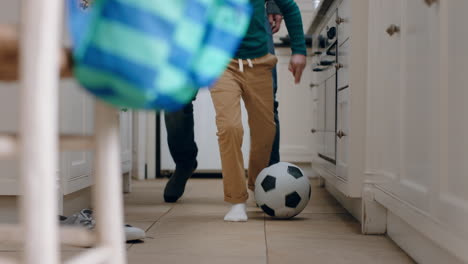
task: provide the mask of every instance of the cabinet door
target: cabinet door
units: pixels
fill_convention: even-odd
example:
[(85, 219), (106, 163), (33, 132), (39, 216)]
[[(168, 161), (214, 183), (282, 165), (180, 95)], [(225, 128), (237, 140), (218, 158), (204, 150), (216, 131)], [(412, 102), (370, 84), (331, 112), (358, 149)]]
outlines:
[(348, 153), (349, 117), (349, 88), (347, 88), (338, 92), (337, 105), (337, 136), (336, 143), (337, 141), (336, 167), (337, 177), (341, 178), (347, 181), (348, 179)]
[[(440, 173), (438, 178), (433, 179), (432, 202), (435, 206), (435, 210), (438, 220), (446, 226), (451, 229), (452, 233), (464, 238), (465, 245), (468, 244), (468, 140), (468, 91), (466, 79), (468, 75), (468, 54), (465, 50), (468, 46), (468, 29), (462, 21), (468, 7), (468, 1), (462, 0), (440, 1), (440, 5), (430, 7), (435, 12), (440, 9), (441, 24), (440, 46), (441, 61), (439, 65), (441, 74), (440, 91), (439, 95), (440, 105), (440, 119), (441, 123), (440, 130), (440, 141), (434, 142), (440, 144), (440, 170), (435, 173)], [(468, 254), (465, 254), (465, 261), (468, 261)]]
[(402, 114), (401, 109), (401, 87), (400, 82), (401, 78), (400, 74), (401, 70), (400, 63), (401, 53), (400, 55), (401, 38), (400, 34), (396, 33), (391, 36), (385, 31), (392, 25), (401, 27), (401, 16), (402, 4), (401, 0), (373, 0), (369, 2), (369, 62), (367, 107), (366, 166), (367, 172), (384, 177), (384, 180), (390, 182), (399, 177), (400, 173), (400, 142), (401, 136), (400, 119)]
[(323, 154), (327, 157), (335, 161), (336, 161), (336, 101), (336, 75), (334, 75), (325, 81), (325, 151)]
[[(60, 97), (59, 126), (62, 133), (78, 135), (91, 135), (94, 131), (94, 99), (86, 92), (73, 80), (66, 80), (61, 82), (60, 93)], [(91, 151), (81, 151), (77, 152), (61, 152), (60, 167), (62, 178), (63, 193), (68, 194), (89, 186), (91, 184), (92, 166), (93, 155)]]
[(438, 145), (433, 143), (438, 141), (438, 128), (440, 124), (437, 118), (438, 114), (439, 84), (439, 59), (438, 50), (439, 36), (438, 20), (433, 9), (428, 8), (424, 1), (405, 0), (402, 7), (401, 40), (401, 53), (400, 112), (400, 166), (401, 170), (396, 181), (389, 186), (396, 195), (427, 213), (430, 209), (429, 190), (432, 180), (439, 177), (438, 160)]
[[(425, 212), (429, 212), (429, 190), (432, 179), (438, 178), (438, 160), (437, 149), (438, 129), (437, 108), (439, 75), (437, 67), (439, 63), (438, 56), (438, 29), (435, 23), (437, 19), (427, 6), (424, 1), (401, 1), (401, 18), (400, 23), (392, 23), (400, 29), (390, 37), (389, 32), (385, 33), (387, 39), (397, 40), (401, 51), (391, 55), (400, 58), (399, 69), (394, 68), (383, 72), (384, 80), (395, 80), (382, 85), (386, 90), (382, 92), (386, 95), (380, 102), (386, 107), (383, 121), (388, 122), (386, 128), (392, 134), (383, 134), (388, 136), (382, 152), (390, 151), (392, 163), (389, 167), (388, 181), (382, 185), (400, 198), (412, 204)], [(386, 64), (388, 58), (381, 63)], [(388, 32), (392, 24), (387, 27)]]
[(316, 93), (317, 95), (315, 103), (316, 107), (315, 113), (313, 116), (315, 125), (314, 128), (316, 130), (315, 137), (315, 151), (319, 154), (325, 154), (325, 114), (326, 110), (325, 99), (325, 81), (316, 87)]
[(120, 111), (120, 127), (121, 149), (121, 153), (122, 173), (127, 173), (131, 171), (132, 163), (132, 111)]

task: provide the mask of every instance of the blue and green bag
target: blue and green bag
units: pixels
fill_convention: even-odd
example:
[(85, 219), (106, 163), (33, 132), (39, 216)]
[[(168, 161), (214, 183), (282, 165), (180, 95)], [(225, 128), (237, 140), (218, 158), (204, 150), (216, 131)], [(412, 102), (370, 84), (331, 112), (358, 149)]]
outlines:
[(211, 86), (224, 71), (229, 61), (235, 53), (248, 28), (252, 11), (248, 0), (94, 0), (90, 4), (85, 0), (68, 0), (69, 22), (73, 45), (73, 55), (75, 63), (74, 74), (83, 87), (99, 98), (115, 106), (144, 109), (178, 110), (191, 100), (199, 88)]

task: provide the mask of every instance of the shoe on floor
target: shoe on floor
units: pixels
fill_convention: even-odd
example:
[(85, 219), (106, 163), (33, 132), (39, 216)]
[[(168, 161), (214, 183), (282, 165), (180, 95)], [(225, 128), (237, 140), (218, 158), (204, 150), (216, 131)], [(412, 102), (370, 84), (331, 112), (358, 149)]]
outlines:
[[(91, 230), (95, 228), (95, 221), (93, 217), (93, 211), (90, 209), (84, 209), (79, 212), (68, 217), (63, 216), (59, 216), (60, 224), (65, 225), (69, 225), (82, 226), (86, 228)], [(146, 236), (145, 231), (139, 228), (126, 224), (124, 228), (125, 237), (126, 241), (132, 241), (144, 239)]]
[(177, 166), (174, 172), (167, 183), (165, 187), (164, 194), (164, 198), (165, 202), (170, 203), (174, 203), (184, 194), (186, 184), (188, 180), (196, 169), (197, 167), (197, 162), (195, 161), (194, 165), (187, 167)]
[(84, 209), (79, 212), (68, 217), (63, 216), (59, 216), (60, 222), (60, 224), (65, 225), (76, 225), (85, 227), (88, 229), (93, 229), (95, 226), (95, 221), (93, 218), (92, 214), (92, 210), (88, 209)]
[(127, 242), (139, 240), (146, 238), (146, 234), (145, 231), (139, 228), (126, 224), (124, 227), (126, 240)]

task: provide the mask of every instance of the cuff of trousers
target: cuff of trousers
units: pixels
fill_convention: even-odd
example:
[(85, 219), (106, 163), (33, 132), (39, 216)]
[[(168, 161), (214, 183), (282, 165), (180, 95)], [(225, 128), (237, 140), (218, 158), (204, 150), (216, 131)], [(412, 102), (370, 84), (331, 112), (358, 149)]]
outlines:
[(245, 195), (241, 197), (237, 197), (235, 198), (226, 196), (224, 197), (224, 201), (232, 204), (245, 203), (248, 199), (248, 194)]

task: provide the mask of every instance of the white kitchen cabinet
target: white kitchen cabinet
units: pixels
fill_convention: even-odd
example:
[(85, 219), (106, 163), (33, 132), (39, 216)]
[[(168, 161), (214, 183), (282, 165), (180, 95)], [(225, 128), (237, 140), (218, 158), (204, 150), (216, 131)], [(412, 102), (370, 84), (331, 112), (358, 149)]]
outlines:
[(336, 133), (337, 137), (336, 142), (336, 147), (337, 151), (336, 156), (336, 176), (348, 182), (348, 162), (350, 153), (349, 152), (348, 143), (349, 137), (347, 136), (349, 133), (349, 95), (350, 89), (346, 88), (338, 91), (337, 96), (337, 124)]
[[(219, 150), (216, 124), (215, 119), (216, 113), (212, 102), (210, 93), (208, 89), (204, 88), (198, 92), (195, 102), (193, 102), (195, 143), (196, 141), (198, 148), (197, 162), (198, 162), (197, 172), (202, 173), (221, 173), (221, 160)], [(167, 139), (167, 132), (164, 119), (164, 114), (161, 114), (161, 143), (160, 147), (161, 157), (161, 172), (166, 173), (175, 169), (175, 164), (170, 154)], [(248, 125), (248, 119), (247, 112), (242, 101), (241, 101), (242, 120), (244, 131), (244, 135), (242, 148), (244, 163), (244, 167), (248, 168), (250, 144), (250, 131)]]
[[(364, 178), (363, 169), (364, 165), (365, 113), (365, 107), (367, 83), (367, 53), (368, 1), (337, 0), (332, 3), (326, 13), (319, 16), (322, 20), (318, 26), (308, 31), (314, 36), (314, 63), (311, 68), (314, 69), (312, 82), (316, 87), (318, 94), (323, 84), (325, 96), (318, 99), (317, 104), (320, 110), (316, 111), (319, 115), (324, 115), (325, 123), (324, 134), (320, 129), (316, 129), (314, 142), (325, 147), (317, 147), (317, 154), (312, 158), (313, 166), (320, 176), (325, 179), (326, 185), (335, 189), (344, 197), (351, 199), (357, 199), (361, 197)], [(362, 215), (358, 207), (348, 208), (358, 219)], [(329, 65), (330, 60), (334, 63)]]
[[(92, 135), (94, 130), (94, 98), (84, 90), (72, 79), (67, 79), (60, 82), (59, 119), (59, 129), (62, 134), (79, 135)], [(59, 156), (59, 170), (57, 173), (57, 180), (61, 195), (67, 195), (88, 187), (92, 184), (93, 164), (93, 152), (89, 151), (78, 151), (76, 152), (61, 152)], [(6, 132), (10, 132), (14, 133), (17, 129), (17, 121), (18, 83), (0, 83), (0, 90), (0, 130)], [(121, 142), (122, 172), (130, 175), (132, 164), (132, 133), (131, 112), (121, 112)], [(20, 191), (19, 188), (17, 165), (17, 160), (0, 160), (0, 196), (5, 195), (18, 195)]]
[(120, 111), (120, 123), (121, 151), (122, 173), (130, 173), (132, 166), (132, 110)]
[[(309, 86), (312, 81), (310, 74), (303, 74), (300, 84), (294, 85), (294, 79), (291, 73), (288, 69), (291, 53), (290, 48), (277, 48), (276, 52), (278, 59), (277, 69), (278, 75), (278, 82), (277, 99), (279, 103), (279, 116), (281, 132), (280, 135), (280, 153), (281, 161), (301, 163), (309, 163), (315, 152), (311, 134), (311, 129), (313, 129), (314, 116), (312, 115), (313, 109), (313, 91)], [(307, 64), (312, 65), (311, 57), (307, 57)], [(312, 53), (309, 49), (308, 54)]]
[[(61, 133), (83, 135), (91, 135), (94, 130), (94, 99), (79, 86), (75, 81), (70, 79), (61, 81), (59, 107), (59, 126)], [(60, 166), (59, 175), (61, 179), (63, 196), (90, 186), (92, 179), (92, 172), (93, 152), (89, 151), (81, 151), (79, 152), (63, 152), (59, 154)]]
[(447, 263), (468, 263), (468, 206), (468, 148), (466, 136), (468, 132), (468, 109), (465, 104), (468, 97), (465, 78), (468, 73), (468, 55), (464, 50), (468, 44), (468, 31), (461, 20), (468, 7), (468, 1), (455, 0), (425, 1), (402, 0), (396, 1), (376, 0), (370, 1), (369, 46), (369, 84), (367, 108), (366, 171), (368, 182), (372, 182), (376, 201), (388, 210), (389, 220), (387, 226), (390, 236), (401, 239), (398, 234), (404, 232), (420, 237), (420, 241), (431, 241), (440, 251), (437, 261), (422, 252), (429, 250), (428, 242), (415, 245), (400, 243), (417, 262), (424, 263), (441, 263), (439, 259), (445, 259)]

